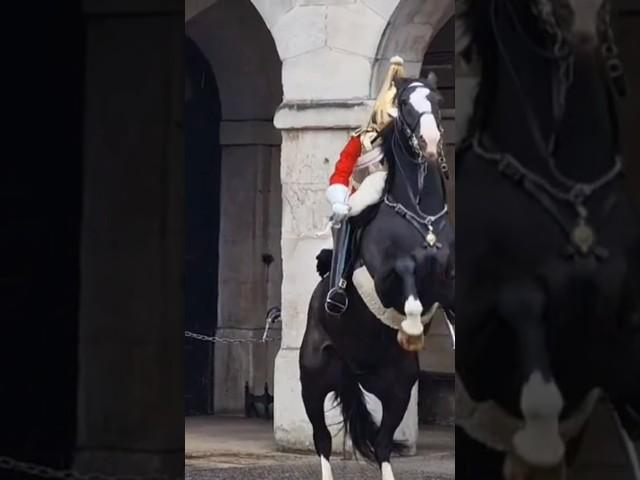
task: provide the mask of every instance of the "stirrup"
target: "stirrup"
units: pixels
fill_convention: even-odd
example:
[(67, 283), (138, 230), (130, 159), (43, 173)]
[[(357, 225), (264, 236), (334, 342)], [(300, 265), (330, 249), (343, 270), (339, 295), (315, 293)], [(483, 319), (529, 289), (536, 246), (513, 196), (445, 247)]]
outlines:
[(348, 297), (344, 288), (345, 284), (343, 279), (338, 286), (333, 288), (328, 292), (325, 304), (325, 309), (328, 314), (338, 316), (342, 315), (346, 310), (349, 304)]

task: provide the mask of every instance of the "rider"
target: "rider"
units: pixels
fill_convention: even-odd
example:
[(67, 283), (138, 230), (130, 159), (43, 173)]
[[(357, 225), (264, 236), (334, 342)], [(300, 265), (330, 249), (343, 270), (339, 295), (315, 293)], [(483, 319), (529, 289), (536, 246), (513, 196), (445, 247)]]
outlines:
[(398, 113), (394, 105), (396, 90), (393, 80), (404, 76), (403, 60), (399, 57), (393, 57), (382, 87), (374, 105), (373, 111), (366, 125), (353, 133), (341, 153), (330, 178), (326, 196), (332, 206), (332, 220), (333, 252), (330, 276), (330, 287), (326, 302), (326, 309), (329, 313), (340, 315), (346, 310), (348, 303), (345, 289), (346, 281), (343, 277), (350, 235), (350, 228), (347, 218), (358, 214), (365, 208), (380, 200), (386, 177), (380, 133)]

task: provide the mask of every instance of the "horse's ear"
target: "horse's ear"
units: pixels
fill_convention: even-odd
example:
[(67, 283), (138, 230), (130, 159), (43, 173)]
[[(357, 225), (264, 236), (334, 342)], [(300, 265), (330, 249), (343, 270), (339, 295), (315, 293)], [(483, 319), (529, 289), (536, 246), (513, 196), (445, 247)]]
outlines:
[(438, 83), (437, 75), (432, 71), (428, 74), (427, 79), (427, 84), (433, 89), (437, 89)]

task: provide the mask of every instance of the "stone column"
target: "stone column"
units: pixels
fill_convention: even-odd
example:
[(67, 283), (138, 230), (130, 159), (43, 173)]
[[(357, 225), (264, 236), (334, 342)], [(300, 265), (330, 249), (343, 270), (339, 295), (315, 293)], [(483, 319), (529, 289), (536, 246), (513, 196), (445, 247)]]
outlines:
[[(299, 349), (305, 329), (308, 305), (312, 292), (319, 280), (315, 270), (315, 257), (321, 248), (332, 243), (329, 234), (317, 239), (315, 234), (327, 226), (330, 209), (324, 195), (328, 180), (335, 162), (351, 131), (359, 126), (369, 113), (372, 106), (370, 101), (353, 100), (337, 102), (285, 102), (276, 113), (275, 124), (283, 133), (281, 168), (283, 207), (282, 249), (283, 261), (282, 307), (283, 329), (282, 347), (276, 359), (275, 386), (274, 426), (276, 442), (282, 449), (301, 450), (313, 449), (311, 425), (305, 413), (301, 395), (298, 361)], [(418, 431), (417, 398), (415, 392), (405, 419), (397, 433), (397, 438), (406, 441), (411, 447), (415, 446)], [(335, 409), (331, 411), (329, 401), (327, 405), (328, 424), (335, 424), (340, 420)], [(374, 417), (380, 417), (380, 407), (375, 398), (368, 398)], [(337, 436), (333, 442), (334, 450), (340, 451), (344, 442)]]
[(181, 4), (166, 2), (151, 11), (148, 3), (132, 1), (109, 6), (99, 2), (86, 2), (88, 18), (87, 33), (83, 222), (81, 236), (81, 288), (79, 322), (79, 372), (76, 470), (120, 475), (161, 474), (175, 477), (183, 472), (183, 352), (184, 192), (182, 118), (184, 92), (182, 66), (182, 43), (184, 36)]

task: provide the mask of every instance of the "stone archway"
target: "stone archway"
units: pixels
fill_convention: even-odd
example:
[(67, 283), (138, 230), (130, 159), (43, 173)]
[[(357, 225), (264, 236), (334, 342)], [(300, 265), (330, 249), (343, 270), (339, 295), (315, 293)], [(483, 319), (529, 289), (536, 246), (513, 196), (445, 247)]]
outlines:
[(397, 54), (405, 60), (405, 68), (407, 75), (417, 77), (420, 73), (425, 55), (433, 38), (455, 13), (455, 0), (401, 0), (398, 4), (390, 17), (379, 44), (373, 66), (371, 80), (371, 96), (375, 97), (386, 72), (391, 58)]
[[(212, 234), (219, 235), (219, 258), (216, 281), (209, 279), (212, 289), (217, 282), (218, 308), (211, 321), (216, 323), (215, 333), (219, 337), (243, 339), (260, 337), (266, 312), (271, 307), (281, 305), (280, 290), (282, 275), (280, 243), (281, 215), (280, 154), (281, 135), (273, 125), (274, 112), (282, 100), (281, 64), (273, 38), (260, 13), (250, 0), (218, 0), (203, 2), (187, 2), (186, 35), (196, 43), (211, 66), (218, 87), (221, 112), (219, 136), (220, 150), (219, 183), (209, 185), (212, 194), (219, 195), (219, 222)], [(214, 412), (235, 414), (244, 412), (244, 387), (247, 382), (250, 389), (261, 393), (266, 382), (273, 389), (273, 364), (278, 344), (270, 344), (216, 344), (214, 359)], [(195, 285), (199, 290), (208, 285)]]

